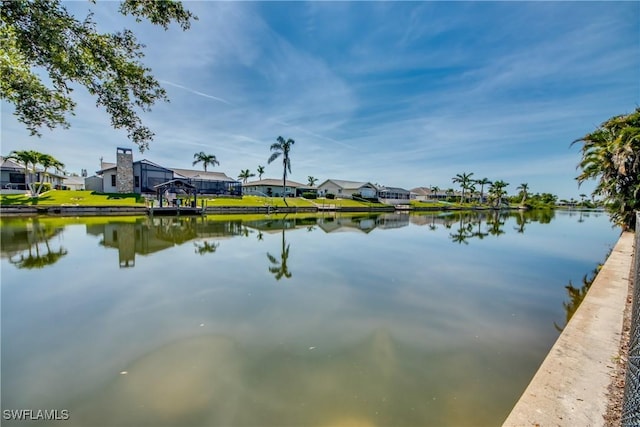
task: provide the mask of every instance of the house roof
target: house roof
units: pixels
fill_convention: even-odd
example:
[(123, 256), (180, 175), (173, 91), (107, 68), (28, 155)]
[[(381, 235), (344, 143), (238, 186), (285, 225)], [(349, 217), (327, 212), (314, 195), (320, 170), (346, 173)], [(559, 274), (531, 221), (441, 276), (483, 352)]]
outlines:
[(341, 188), (346, 189), (355, 190), (367, 185), (377, 189), (375, 185), (369, 182), (362, 182), (342, 180), (332, 179), (328, 179), (318, 186), (319, 188), (329, 182), (331, 182), (337, 186)]
[(221, 172), (213, 172), (207, 171), (207, 172), (196, 170), (188, 169), (172, 168), (168, 168), (173, 171), (173, 172), (186, 178), (199, 179), (205, 180), (220, 181), (231, 181), (235, 182), (238, 181), (234, 179)]
[(418, 187), (411, 189), (410, 192), (420, 196), (425, 196), (433, 194), (433, 191), (430, 189), (432, 188), (424, 187)]
[[(24, 165), (21, 164), (15, 161), (2, 156), (0, 156), (0, 169), (9, 169), (24, 172)], [(51, 171), (47, 171), (48, 175), (57, 177), (64, 178), (65, 175)], [(39, 167), (35, 169), (37, 173), (43, 172), (42, 168)]]
[(409, 190), (404, 189), (399, 187), (392, 187), (382, 186), (384, 187), (379, 187), (379, 191), (386, 191), (400, 193), (409, 193)]
[[(243, 184), (243, 187), (250, 186), (282, 186), (282, 179), (262, 179), (264, 180), (253, 181)], [(307, 187), (312, 188), (307, 185), (289, 180), (285, 181), (286, 186), (295, 188), (302, 187)]]
[[(177, 168), (168, 168), (145, 159), (136, 161), (132, 163), (135, 164), (143, 163), (151, 165), (171, 171), (179, 177), (184, 178), (218, 181), (226, 181), (235, 182), (238, 181), (221, 172), (212, 172), (208, 171), (206, 172), (198, 170)], [(101, 162), (102, 168), (95, 173), (99, 175), (107, 171), (117, 168), (117, 163)]]
[(85, 183), (85, 178), (81, 176), (68, 176), (63, 179), (63, 183), (65, 184), (78, 185), (84, 185)]
[(24, 170), (24, 166), (18, 163), (13, 160), (0, 156), (0, 168), (5, 169), (15, 169)]

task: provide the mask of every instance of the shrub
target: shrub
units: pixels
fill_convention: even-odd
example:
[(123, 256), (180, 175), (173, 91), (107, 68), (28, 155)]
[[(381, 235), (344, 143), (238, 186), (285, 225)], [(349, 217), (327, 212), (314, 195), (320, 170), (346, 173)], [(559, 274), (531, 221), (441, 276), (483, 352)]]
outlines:
[(335, 199), (335, 194), (329, 193), (327, 193), (325, 197), (328, 199)]
[[(47, 182), (42, 184), (42, 188), (41, 193), (48, 192), (46, 191), (51, 191), (52, 188), (51, 183)], [(39, 182), (35, 182), (33, 186), (36, 190), (39, 188), (41, 183)]]
[(308, 199), (315, 199), (317, 198), (317, 194), (313, 192), (303, 192), (302, 195), (303, 198)]

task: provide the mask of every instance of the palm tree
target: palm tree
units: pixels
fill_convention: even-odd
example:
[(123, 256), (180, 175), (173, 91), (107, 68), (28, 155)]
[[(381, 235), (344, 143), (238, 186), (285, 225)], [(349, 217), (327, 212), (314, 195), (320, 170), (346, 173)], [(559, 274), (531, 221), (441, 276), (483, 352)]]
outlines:
[(437, 199), (437, 194), (440, 190), (441, 189), (437, 186), (431, 186), (430, 191), (431, 189), (432, 195), (431, 193), (432, 198), (433, 198)]
[(579, 184), (589, 179), (599, 178), (593, 194), (603, 196), (606, 208), (610, 215), (612, 221), (626, 229), (634, 229), (636, 218), (635, 211), (640, 210), (640, 106), (633, 113), (614, 117), (601, 124), (596, 130), (576, 140), (571, 143), (582, 142), (582, 159), (578, 166), (582, 171), (576, 178)]
[(265, 172), (265, 166), (260, 165), (257, 167), (257, 171), (259, 179), (260, 181), (262, 178), (262, 176)]
[(287, 169), (291, 174), (291, 163), (289, 155), (291, 148), (295, 143), (294, 139), (290, 139), (285, 140), (282, 136), (279, 136), (276, 143), (272, 144), (270, 148), (271, 151), (274, 151), (269, 158), (268, 161), (269, 165), (271, 163), (281, 155), (282, 155), (283, 173), (283, 200), (286, 206), (288, 206), (286, 199), (286, 185)]
[(64, 164), (59, 161), (52, 156), (47, 154), (39, 154), (37, 161), (43, 168), (43, 172), (38, 189), (36, 190), (35, 195), (39, 195), (41, 192), (44, 184), (45, 178), (48, 174), (48, 169), (52, 167), (56, 169), (56, 171), (60, 171), (64, 168)]
[(452, 178), (452, 182), (457, 183), (459, 183), (462, 189), (461, 202), (462, 203), (464, 202), (465, 196), (465, 191), (468, 187), (471, 182), (471, 177), (474, 173), (470, 173), (468, 174), (464, 172), (462, 174), (458, 174), (454, 177)]
[(207, 172), (207, 168), (209, 165), (213, 166), (220, 165), (219, 160), (218, 162), (215, 155), (206, 154), (205, 152), (194, 153), (194, 160), (192, 164), (194, 166), (202, 161), (203, 167), (205, 172)]
[(251, 173), (249, 169), (245, 169), (247, 170), (241, 170), (240, 174), (238, 175), (238, 179), (242, 179), (243, 183), (245, 183), (246, 184), (249, 178), (255, 176), (255, 174)]
[(526, 200), (528, 193), (528, 191), (529, 187), (527, 183), (522, 183), (515, 189), (520, 191), (522, 195), (521, 205), (523, 205)]
[(481, 186), (480, 194), (480, 198), (481, 204), (484, 200), (484, 195), (483, 190), (485, 185), (489, 185), (492, 183), (488, 178), (484, 177), (484, 178), (474, 181)]
[(448, 188), (446, 191), (448, 197), (451, 198), (452, 198), (455, 193), (454, 189), (452, 188)]
[(314, 187), (316, 182), (318, 181), (318, 179), (312, 176), (308, 176), (308, 182), (309, 186)]
[(31, 182), (31, 177), (32, 171), (35, 172), (35, 167), (41, 154), (35, 151), (31, 150), (13, 150), (7, 157), (7, 159), (13, 160), (20, 164), (24, 166), (25, 172), (25, 190), (28, 190), (32, 196), (34, 192), (33, 186)]
[(501, 180), (499, 180), (492, 183), (489, 191), (492, 196), (496, 201), (495, 207), (500, 207), (502, 204), (502, 199), (507, 193), (505, 189), (509, 184)]

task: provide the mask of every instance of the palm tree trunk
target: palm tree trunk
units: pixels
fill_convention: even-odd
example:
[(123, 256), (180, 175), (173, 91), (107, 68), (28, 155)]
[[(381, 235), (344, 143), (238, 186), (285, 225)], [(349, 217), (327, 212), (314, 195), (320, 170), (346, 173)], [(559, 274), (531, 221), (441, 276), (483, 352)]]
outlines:
[(286, 201), (286, 167), (285, 165), (285, 170), (283, 176), (283, 199), (285, 206), (289, 207), (288, 206), (288, 204)]

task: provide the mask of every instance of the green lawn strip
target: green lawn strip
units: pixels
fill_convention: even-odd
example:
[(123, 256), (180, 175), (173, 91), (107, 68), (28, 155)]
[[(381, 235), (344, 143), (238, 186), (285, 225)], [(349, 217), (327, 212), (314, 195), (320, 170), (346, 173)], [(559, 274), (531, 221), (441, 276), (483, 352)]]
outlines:
[(141, 196), (134, 194), (106, 194), (85, 190), (54, 190), (41, 194), (40, 197), (33, 198), (22, 195), (0, 195), (0, 205), (5, 206), (27, 206), (38, 205), (49, 206), (53, 205), (68, 206), (144, 206), (144, 200)]

